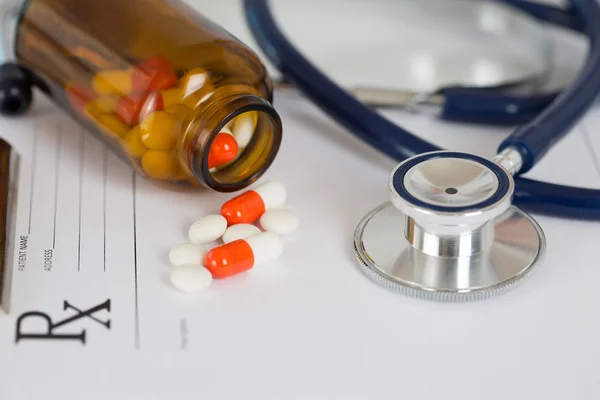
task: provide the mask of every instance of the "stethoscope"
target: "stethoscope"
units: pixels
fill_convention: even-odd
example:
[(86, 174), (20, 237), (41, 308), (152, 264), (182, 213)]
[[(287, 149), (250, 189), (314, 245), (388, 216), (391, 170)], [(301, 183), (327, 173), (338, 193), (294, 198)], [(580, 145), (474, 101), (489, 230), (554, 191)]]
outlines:
[(461, 152), (444, 151), (388, 121), (335, 84), (307, 60), (282, 33), (273, 17), (267, 0), (244, 0), (247, 21), (256, 40), (266, 55), (287, 80), (324, 111), (357, 136), (390, 157), (400, 161), (389, 177), (390, 201), (375, 208), (360, 221), (354, 235), (354, 251), (359, 264), (369, 277), (384, 286), (406, 294), (428, 299), (455, 301), (486, 298), (516, 287), (540, 265), (545, 254), (546, 240), (541, 227), (524, 210), (570, 218), (600, 220), (600, 191), (552, 184), (518, 177), (533, 167), (574, 125), (592, 105), (600, 90), (600, 10), (600, 5), (594, 0), (571, 0), (571, 7), (566, 10), (522, 0), (502, 0), (510, 5), (542, 21), (587, 34), (590, 42), (588, 58), (577, 79), (561, 93), (522, 97), (472, 88), (451, 88), (435, 94), (443, 109), (441, 118), (496, 123), (504, 120), (527, 122), (502, 142), (493, 160)]

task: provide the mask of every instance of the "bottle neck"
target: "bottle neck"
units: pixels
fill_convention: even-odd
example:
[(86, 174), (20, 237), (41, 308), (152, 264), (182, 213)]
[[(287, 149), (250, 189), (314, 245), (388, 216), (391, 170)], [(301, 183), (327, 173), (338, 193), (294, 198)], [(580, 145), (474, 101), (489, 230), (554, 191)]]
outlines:
[[(271, 165), (277, 154), (281, 143), (282, 133), (282, 124), (279, 116), (269, 102), (261, 97), (253, 94), (243, 93), (220, 97), (210, 98), (191, 112), (189, 124), (184, 128), (182, 151), (182, 159), (189, 172), (199, 184), (219, 192), (231, 192), (243, 189), (250, 185), (262, 176)], [(238, 149), (238, 153), (234, 160), (223, 166), (215, 167), (209, 166), (209, 154), (215, 138), (219, 134), (228, 130), (227, 126), (232, 126), (232, 132), (236, 138), (235, 131), (238, 119), (249, 113), (254, 113), (255, 124), (251, 139), (245, 146)]]

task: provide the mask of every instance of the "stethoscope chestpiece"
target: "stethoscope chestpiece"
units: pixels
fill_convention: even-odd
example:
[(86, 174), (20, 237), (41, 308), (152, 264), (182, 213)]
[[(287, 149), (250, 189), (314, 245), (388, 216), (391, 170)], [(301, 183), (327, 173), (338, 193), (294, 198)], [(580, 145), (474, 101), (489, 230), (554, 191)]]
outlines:
[(398, 165), (393, 171), (389, 180), (390, 201), (381, 205), (364, 217), (356, 229), (354, 240), (355, 253), (361, 267), (373, 279), (384, 286), (415, 297), (441, 301), (459, 301), (483, 299), (506, 291), (516, 286), (541, 263), (545, 250), (545, 237), (539, 225), (527, 214), (511, 204), (514, 191), (514, 179), (502, 166), (478, 156), (456, 152), (440, 151), (415, 156)]

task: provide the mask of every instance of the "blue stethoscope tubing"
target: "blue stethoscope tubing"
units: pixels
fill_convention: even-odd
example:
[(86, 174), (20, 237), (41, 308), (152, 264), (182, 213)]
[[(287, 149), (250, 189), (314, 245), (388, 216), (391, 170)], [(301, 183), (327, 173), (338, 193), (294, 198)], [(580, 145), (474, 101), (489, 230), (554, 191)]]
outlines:
[[(511, 146), (518, 149), (523, 159), (523, 167), (518, 174), (526, 173), (555, 144), (567, 134), (593, 104), (600, 90), (600, 5), (594, 0), (570, 0), (571, 7), (565, 10), (522, 0), (499, 0), (518, 8), (543, 21), (585, 33), (590, 41), (587, 60), (579, 75), (569, 87), (550, 98), (541, 96), (521, 98), (466, 89), (454, 89), (453, 105), (465, 100), (460, 94), (470, 97), (468, 104), (480, 103), (471, 113), (482, 122), (487, 121), (491, 109), (495, 119), (499, 118), (497, 104), (504, 105), (514, 104), (520, 109), (535, 110), (535, 114), (501, 143), (498, 151)], [(279, 70), (284, 77), (327, 114), (362, 140), (399, 162), (418, 154), (441, 149), (389, 121), (359, 101), (333, 82), (306, 59), (292, 44), (280, 30), (269, 7), (268, 0), (244, 0), (245, 15), (254, 38), (270, 60)], [(527, 211), (564, 218), (600, 220), (600, 190), (574, 187), (543, 182), (516, 176), (515, 183), (514, 203)]]

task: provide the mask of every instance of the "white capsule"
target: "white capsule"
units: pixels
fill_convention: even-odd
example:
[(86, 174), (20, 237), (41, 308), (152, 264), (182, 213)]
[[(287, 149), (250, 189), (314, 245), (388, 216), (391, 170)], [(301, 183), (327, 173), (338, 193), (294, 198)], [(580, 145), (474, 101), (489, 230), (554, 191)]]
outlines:
[(197, 292), (205, 290), (211, 285), (213, 279), (209, 270), (203, 266), (195, 265), (183, 265), (175, 267), (171, 272), (170, 277), (171, 282), (176, 289), (185, 292)]
[(229, 243), (241, 239), (245, 239), (251, 236), (256, 235), (261, 233), (260, 229), (254, 225), (250, 224), (236, 224), (228, 227), (222, 237), (223, 243)]
[(188, 233), (190, 241), (194, 244), (208, 244), (220, 238), (224, 233), (227, 227), (227, 221), (223, 216), (216, 214), (209, 215), (202, 218), (193, 223), (189, 229)]
[(244, 148), (249, 144), (253, 136), (254, 132), (256, 128), (257, 118), (258, 117), (256, 113), (246, 113), (236, 117), (232, 130), (233, 136), (235, 137), (239, 147)]
[(207, 252), (207, 248), (201, 245), (197, 245), (192, 243), (185, 243), (174, 246), (169, 253), (169, 258), (171, 265), (176, 266), (187, 265), (192, 264), (199, 265), (203, 265), (205, 256)]
[(299, 227), (299, 218), (293, 213), (286, 209), (276, 209), (267, 211), (260, 217), (260, 226), (266, 231), (272, 232), (281, 235), (287, 235), (296, 231)]
[(246, 238), (245, 240), (252, 250), (254, 258), (253, 269), (265, 263), (277, 260), (283, 254), (283, 241), (279, 236), (271, 232), (264, 232), (257, 235)]
[(284, 185), (277, 181), (268, 181), (252, 189), (255, 192), (260, 196), (263, 201), (266, 210), (280, 208), (284, 206), (287, 199), (287, 191)]

